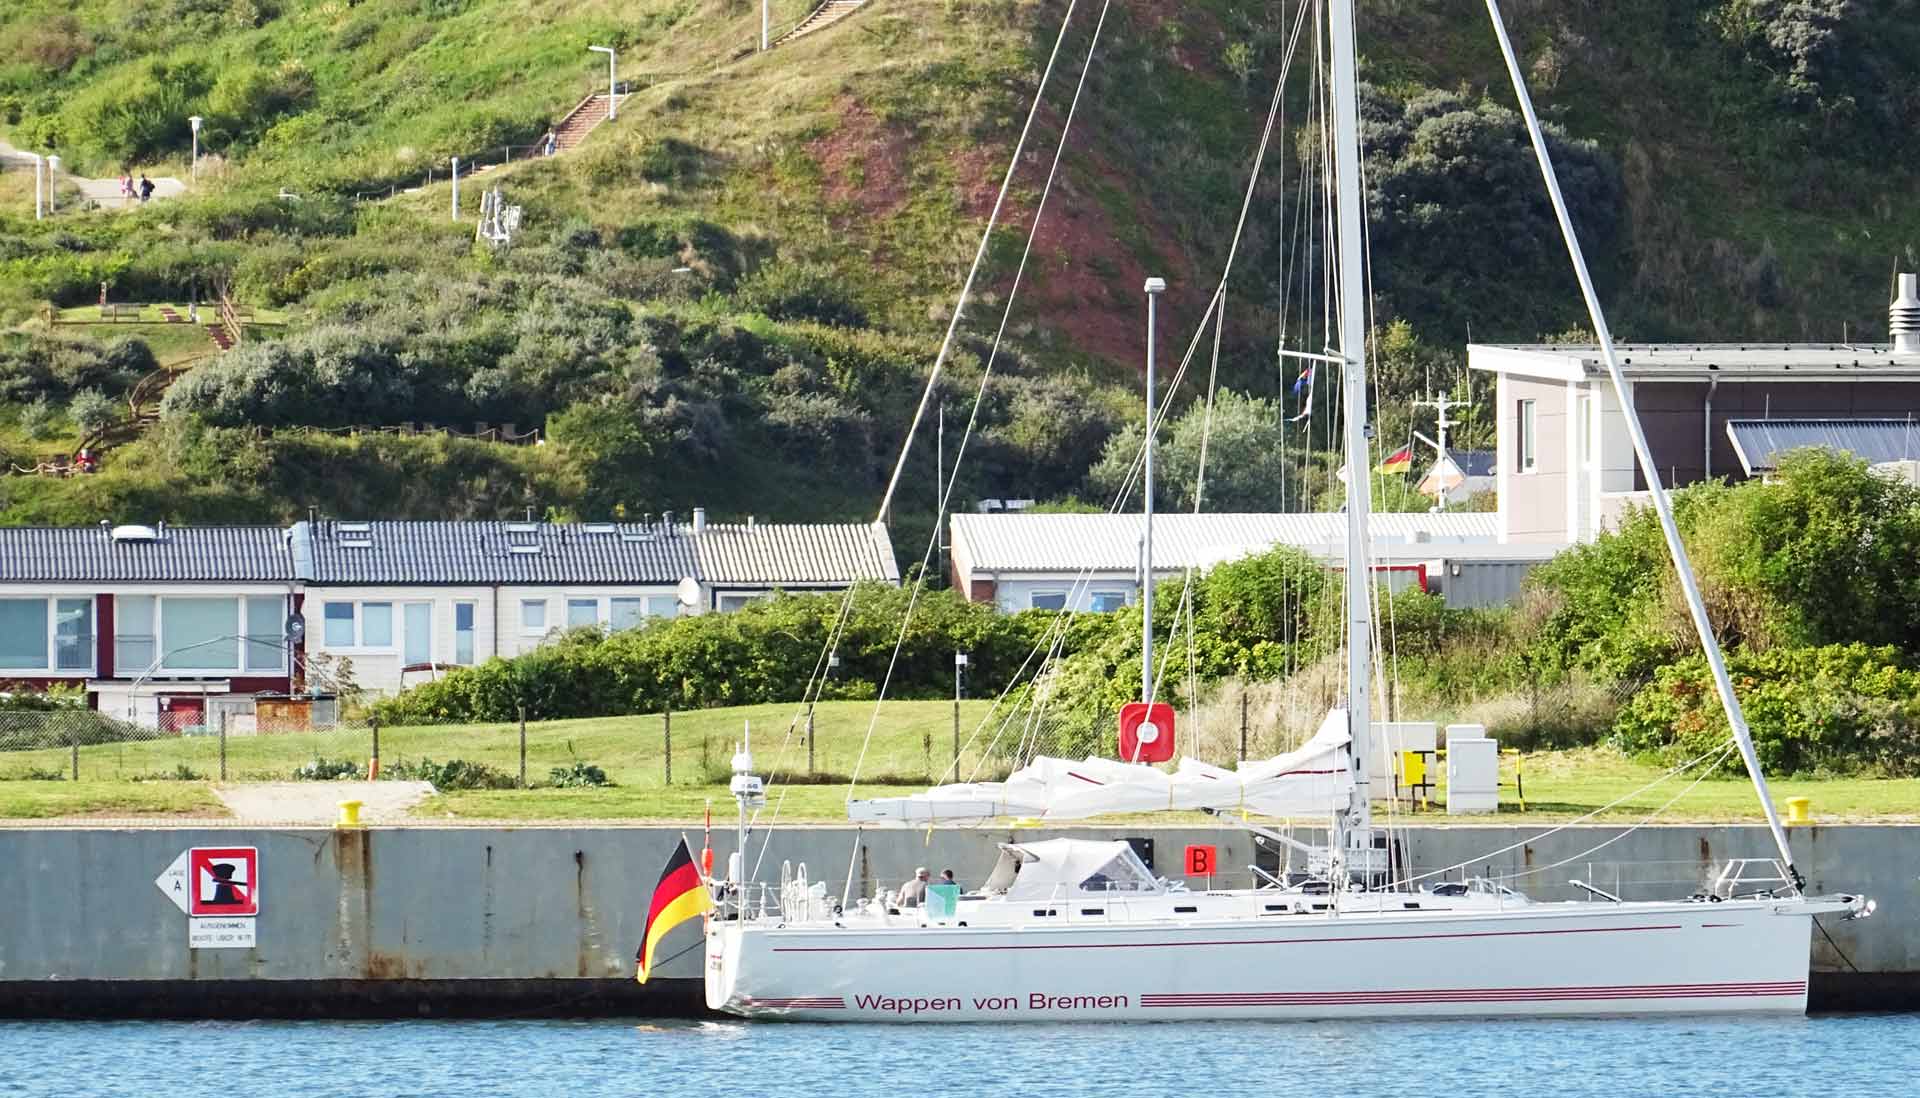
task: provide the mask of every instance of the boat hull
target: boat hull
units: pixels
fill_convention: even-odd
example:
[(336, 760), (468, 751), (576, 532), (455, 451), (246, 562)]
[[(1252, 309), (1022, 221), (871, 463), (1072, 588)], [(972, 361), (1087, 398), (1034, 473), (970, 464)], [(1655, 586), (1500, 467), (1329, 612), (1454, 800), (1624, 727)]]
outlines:
[(795, 927), (717, 922), (708, 929), (708, 1006), (750, 1018), (898, 1022), (1273, 1019), (1692, 1013), (1804, 1013), (1806, 1005), (1811, 916), (1845, 908), (1804, 899), (1700, 903), (1535, 905), (1510, 912), (1455, 915), (1435, 913), (1293, 916), (1183, 925), (1169, 922), (1048, 927)]

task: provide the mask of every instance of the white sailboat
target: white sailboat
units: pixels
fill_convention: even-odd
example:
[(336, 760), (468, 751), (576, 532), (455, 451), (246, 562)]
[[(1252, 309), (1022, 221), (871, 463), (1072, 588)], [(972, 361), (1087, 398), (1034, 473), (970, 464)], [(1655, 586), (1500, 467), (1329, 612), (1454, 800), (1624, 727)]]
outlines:
[[(705, 989), (710, 1008), (754, 1018), (893, 1021), (1022, 1021), (1765, 1012), (1805, 1011), (1813, 918), (1871, 914), (1864, 896), (1806, 896), (1656, 474), (1646, 478), (1779, 857), (1734, 860), (1690, 900), (1629, 902), (1589, 887), (1590, 900), (1539, 903), (1495, 881), (1397, 881), (1373, 817), (1368, 777), (1373, 609), (1369, 575), (1363, 244), (1352, 0), (1330, 0), (1339, 318), (1337, 356), (1345, 392), (1347, 696), (1300, 749), (1230, 770), (1187, 759), (1170, 772), (1137, 762), (1038, 758), (1001, 782), (946, 785), (912, 796), (849, 801), (850, 819), (923, 828), (1021, 818), (1053, 823), (1119, 812), (1207, 811), (1236, 822), (1255, 816), (1330, 819), (1330, 845), (1315, 850), (1251, 822), (1244, 827), (1307, 852), (1309, 873), (1260, 881), (1259, 887), (1197, 891), (1155, 876), (1126, 843), (1064, 839), (1002, 843), (998, 863), (978, 891), (958, 896), (937, 888), (926, 906), (900, 908), (885, 894), (844, 904), (804, 873), (773, 888), (746, 880), (744, 857), (734, 854), (707, 927)], [(1609, 367), (1621, 388), (1610, 340), (1495, 3), (1487, 2)], [(747, 810), (764, 796), (746, 753), (735, 759), (745, 849)], [(1637, 454), (1649, 465), (1645, 440), (1622, 390)], [(1147, 692), (1153, 682), (1150, 633), (1144, 640)]]

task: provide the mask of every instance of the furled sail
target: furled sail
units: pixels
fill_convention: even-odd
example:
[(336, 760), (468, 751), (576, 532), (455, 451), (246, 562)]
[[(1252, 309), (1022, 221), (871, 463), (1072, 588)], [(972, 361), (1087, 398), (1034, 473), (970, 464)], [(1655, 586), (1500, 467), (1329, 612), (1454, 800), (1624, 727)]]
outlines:
[(1346, 808), (1355, 785), (1345, 709), (1334, 709), (1307, 743), (1288, 753), (1227, 769), (1184, 758), (1173, 771), (1097, 758), (1076, 761), (1042, 756), (1000, 782), (949, 784), (908, 796), (848, 801), (848, 818), (857, 821), (916, 823), (982, 820), (998, 817), (1073, 820), (1115, 813), (1200, 810), (1245, 811), (1266, 816), (1322, 815)]

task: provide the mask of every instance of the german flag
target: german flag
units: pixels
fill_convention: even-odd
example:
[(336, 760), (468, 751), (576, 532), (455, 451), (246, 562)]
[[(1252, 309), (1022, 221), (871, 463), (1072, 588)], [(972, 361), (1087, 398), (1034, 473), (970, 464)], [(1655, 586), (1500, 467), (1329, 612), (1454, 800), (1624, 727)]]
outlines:
[(1379, 467), (1380, 474), (1391, 474), (1408, 472), (1411, 466), (1412, 450), (1410, 445), (1399, 449), (1385, 459)]
[(711, 900), (684, 835), (662, 872), (652, 896), (643, 934), (643, 943), (638, 953), (636, 979), (642, 984), (646, 983), (653, 967), (655, 951), (659, 942), (673, 928), (711, 909)]

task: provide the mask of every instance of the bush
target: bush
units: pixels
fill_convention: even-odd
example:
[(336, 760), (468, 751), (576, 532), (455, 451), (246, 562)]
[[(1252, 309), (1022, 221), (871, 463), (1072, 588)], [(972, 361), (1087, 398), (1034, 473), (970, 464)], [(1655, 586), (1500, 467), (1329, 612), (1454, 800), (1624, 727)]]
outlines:
[[(1867, 774), (1904, 777), (1920, 774), (1920, 672), (1902, 664), (1896, 649), (1855, 644), (1781, 649), (1763, 653), (1736, 652), (1729, 658), (1729, 669), (1763, 766), (1772, 774)], [(1723, 747), (1731, 732), (1703, 657), (1693, 656), (1660, 670), (1617, 717), (1613, 734), (1620, 748), (1678, 763)], [(1743, 769), (1738, 754), (1729, 754), (1720, 769), (1733, 774)]]
[(311, 781), (353, 780), (362, 777), (360, 765), (355, 761), (348, 759), (331, 760), (323, 758), (317, 758), (292, 771), (291, 780)]
[(867, 315), (847, 295), (844, 280), (825, 267), (778, 261), (763, 266), (738, 282), (735, 297), (743, 306), (778, 320), (808, 320), (848, 327), (864, 327)]
[(403, 761), (383, 769), (383, 776), (392, 780), (426, 781), (439, 790), (508, 789), (518, 785), (516, 777), (484, 764), (458, 759), (451, 759), (443, 763), (424, 758), (411, 764)]
[(614, 785), (601, 768), (581, 761), (575, 761), (567, 768), (553, 768), (550, 772), (549, 785), (558, 788), (606, 787)]
[(68, 408), (68, 416), (83, 434), (91, 434), (116, 422), (121, 418), (121, 409), (119, 404), (96, 389), (85, 389), (75, 394)]

